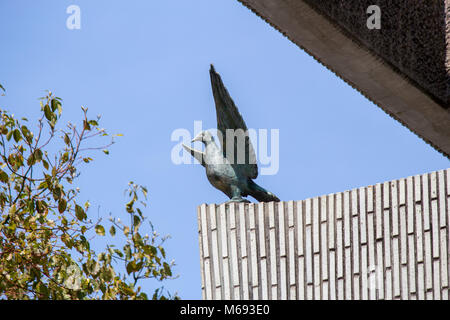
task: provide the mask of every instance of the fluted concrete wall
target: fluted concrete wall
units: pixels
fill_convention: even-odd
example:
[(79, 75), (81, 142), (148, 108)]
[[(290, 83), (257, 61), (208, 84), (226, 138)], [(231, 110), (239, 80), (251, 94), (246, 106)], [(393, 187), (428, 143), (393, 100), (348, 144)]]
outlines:
[(449, 299), (449, 271), (450, 169), (440, 171), (300, 201), (243, 204), (201, 205), (198, 209), (199, 234), (203, 299)]

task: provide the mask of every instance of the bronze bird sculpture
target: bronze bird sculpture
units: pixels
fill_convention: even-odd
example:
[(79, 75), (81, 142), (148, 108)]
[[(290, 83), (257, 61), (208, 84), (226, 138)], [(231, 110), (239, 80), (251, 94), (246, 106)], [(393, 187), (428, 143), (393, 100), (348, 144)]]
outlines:
[[(203, 152), (193, 149), (183, 144), (184, 148), (205, 167), (207, 177), (210, 183), (229, 197), (231, 202), (250, 202), (243, 198), (249, 195), (261, 202), (281, 201), (275, 195), (256, 184), (253, 179), (257, 178), (258, 170), (254, 149), (249, 138), (247, 126), (233, 101), (223, 83), (220, 76), (211, 64), (210, 73), (211, 83), (216, 109), (218, 134), (221, 146), (221, 148), (217, 145), (214, 138), (211, 133), (207, 131), (203, 131), (195, 137), (192, 141), (201, 141), (205, 146), (205, 151)], [(227, 134), (231, 131), (230, 135)]]

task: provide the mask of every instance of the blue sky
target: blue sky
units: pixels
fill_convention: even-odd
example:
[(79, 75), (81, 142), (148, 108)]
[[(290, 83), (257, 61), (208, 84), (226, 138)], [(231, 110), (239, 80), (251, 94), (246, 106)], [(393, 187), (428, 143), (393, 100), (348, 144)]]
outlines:
[[(176, 261), (175, 273), (180, 277), (165, 284), (166, 288), (186, 299), (201, 299), (197, 219), (197, 206), (203, 203), (223, 203), (227, 197), (210, 185), (200, 165), (174, 165), (171, 160), (171, 151), (175, 144), (170, 138), (174, 129), (185, 128), (193, 132), (194, 120), (203, 120), (203, 128), (215, 128), (215, 112), (208, 71), (212, 62), (216, 68), (250, 128), (280, 129), (280, 168), (276, 175), (258, 177), (256, 182), (273, 192), (282, 200), (298, 200), (446, 168), (450, 165), (448, 160), (345, 83), (236, 1), (228, 0), (159, 1), (3, 0), (0, 4), (0, 28), (2, 35), (0, 58), (0, 83), (7, 89), (7, 95), (0, 100), (0, 105), (20, 116), (35, 119), (39, 112), (38, 99), (47, 88), (63, 99), (63, 122), (81, 119), (81, 106), (88, 107), (91, 115), (102, 114), (102, 126), (114, 133), (123, 133), (107, 156), (99, 153), (92, 164), (84, 167), (78, 182), (82, 200), (90, 200), (95, 216), (98, 210), (105, 217), (110, 213), (121, 218), (125, 199), (123, 192), (130, 179), (149, 188), (149, 206), (145, 213), (162, 235), (170, 234), (172, 238), (166, 244), (168, 255)], [(81, 30), (66, 29), (66, 8), (73, 3), (81, 8)], [(153, 288), (152, 282), (144, 287)]]

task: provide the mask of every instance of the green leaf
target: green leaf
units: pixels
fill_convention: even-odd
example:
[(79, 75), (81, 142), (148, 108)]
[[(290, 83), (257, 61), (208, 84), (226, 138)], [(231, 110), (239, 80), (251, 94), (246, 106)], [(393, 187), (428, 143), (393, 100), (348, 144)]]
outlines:
[(125, 254), (126, 259), (129, 260), (131, 259), (131, 248), (129, 244), (128, 244), (124, 246), (123, 249), (123, 250)]
[(107, 155), (109, 155), (109, 151), (106, 149), (104, 149), (103, 152)]
[(44, 107), (44, 114), (47, 119), (47, 120), (52, 121), (53, 117), (53, 114), (48, 104), (47, 103)]
[(115, 236), (116, 232), (116, 230), (114, 226), (111, 226), (110, 231), (109, 229), (109, 234), (110, 232), (111, 236)]
[(168, 263), (164, 262), (163, 265), (165, 273), (169, 276), (173, 275), (172, 274), (171, 269)]
[(38, 212), (39, 213), (43, 213), (45, 209), (44, 201), (38, 200), (36, 202), (36, 209)]
[(126, 211), (129, 213), (133, 213), (134, 211), (133, 206), (135, 201), (136, 200), (132, 199), (126, 204)]
[(47, 181), (44, 181), (40, 183), (38, 187), (38, 189), (44, 189), (48, 187)]
[(24, 125), (23, 126), (22, 124), (21, 129), (23, 135), (28, 135), (29, 133), (29, 132), (28, 128)]
[(87, 250), (90, 250), (90, 244), (85, 237), (86, 236), (81, 235), (83, 236), (80, 236), (80, 239), (84, 248)]
[(15, 129), (13, 132), (13, 136), (16, 143), (20, 141), (22, 137), (19, 129)]
[(101, 225), (96, 225), (95, 228), (95, 230), (98, 235), (105, 236), (105, 230), (103, 226)]
[(135, 215), (133, 217), (133, 223), (136, 228), (138, 225), (139, 225), (141, 221), (139, 217)]
[(69, 156), (68, 152), (66, 152), (62, 155), (61, 159), (62, 163), (66, 163), (68, 161), (69, 157)]
[(148, 191), (146, 187), (141, 186), (142, 193), (143, 193), (145, 198), (147, 198)]
[(119, 284), (121, 284), (120, 287), (121, 293), (129, 296), (134, 296), (135, 294), (133, 290), (124, 283), (122, 282)]
[(12, 154), (11, 153), (8, 157), (8, 162), (9, 162), (11, 166), (15, 166), (16, 165), (16, 161), (14, 155)]
[(159, 251), (160, 249), (161, 255), (164, 257), (162, 258), (166, 258), (165, 251), (163, 247), (162, 246), (158, 246)]
[(42, 160), (44, 168), (47, 170), (49, 169), (49, 165), (47, 161), (46, 160)]
[(62, 192), (61, 188), (60, 186), (56, 186), (53, 190), (53, 196), (55, 200), (56, 201), (61, 198)]
[(114, 249), (114, 253), (116, 253), (119, 257), (123, 257), (124, 256), (122, 252), (120, 250), (116, 249)]
[(41, 294), (40, 297), (40, 298), (44, 299), (48, 299), (49, 295), (49, 290), (46, 285), (42, 282), (39, 282), (36, 288), (36, 291)]
[(7, 175), (3, 170), (0, 169), (0, 181), (4, 183), (8, 183), (9, 179), (8, 173)]
[(70, 139), (67, 133), (65, 133), (64, 136), (64, 140), (65, 144), (69, 146), (70, 144)]
[(132, 272), (136, 271), (136, 267), (137, 267), (135, 262), (134, 260), (130, 262), (129, 262), (126, 267), (126, 270), (128, 274), (132, 273)]
[(51, 108), (53, 112), (57, 110), (58, 109), (59, 114), (61, 114), (60, 109), (61, 111), (61, 102), (57, 99), (56, 98), (51, 100)]
[(36, 149), (33, 154), (34, 154), (34, 156), (36, 160), (36, 162), (38, 162), (42, 160), (42, 158), (43, 154), (41, 149)]
[(67, 207), (67, 203), (65, 199), (61, 198), (58, 203), (58, 210), (61, 214), (65, 211)]
[(7, 141), (11, 141), (10, 140), (13, 134), (13, 131), (9, 131), (6, 136)]
[(21, 131), (23, 135), (29, 144), (30, 143), (32, 142), (32, 135), (31, 133), (25, 125), (24, 124), (21, 128)]
[(0, 83), (0, 88), (3, 92), (7, 92), (6, 91), (2, 85)]
[[(56, 121), (56, 115), (55, 118), (53, 118), (50, 122), (49, 120), (49, 125), (52, 130), (53, 131), (55, 127)], [(53, 113), (52, 115), (54, 115)]]
[(31, 154), (28, 158), (27, 161), (27, 165), (30, 166), (34, 165), (36, 162), (34, 155), (35, 154)]
[(12, 215), (17, 211), (16, 206), (16, 204), (14, 204), (10, 207), (9, 212), (9, 214)]
[(143, 261), (140, 262), (136, 265), (135, 270), (137, 272), (141, 270), (143, 266)]
[(87, 216), (85, 212), (82, 207), (77, 204), (76, 203), (75, 212), (77, 219), (81, 221), (85, 219)]
[(148, 300), (148, 297), (146, 293), (142, 292), (139, 294), (139, 298), (142, 300)]

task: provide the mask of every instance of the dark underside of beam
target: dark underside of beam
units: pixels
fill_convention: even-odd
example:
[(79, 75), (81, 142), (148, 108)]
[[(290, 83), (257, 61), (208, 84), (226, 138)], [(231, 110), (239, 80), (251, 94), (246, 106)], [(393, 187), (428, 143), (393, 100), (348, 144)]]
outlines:
[[(437, 1), (420, 1), (414, 0), (396, 1), (380, 0), (375, 2), (366, 0), (238, 0), (350, 85), (445, 156), (450, 158), (450, 134), (449, 83), (450, 57), (448, 47), (449, 42), (450, 0)], [(369, 15), (366, 8), (374, 4), (378, 5), (381, 12), (381, 29), (370, 29), (366, 26)]]

